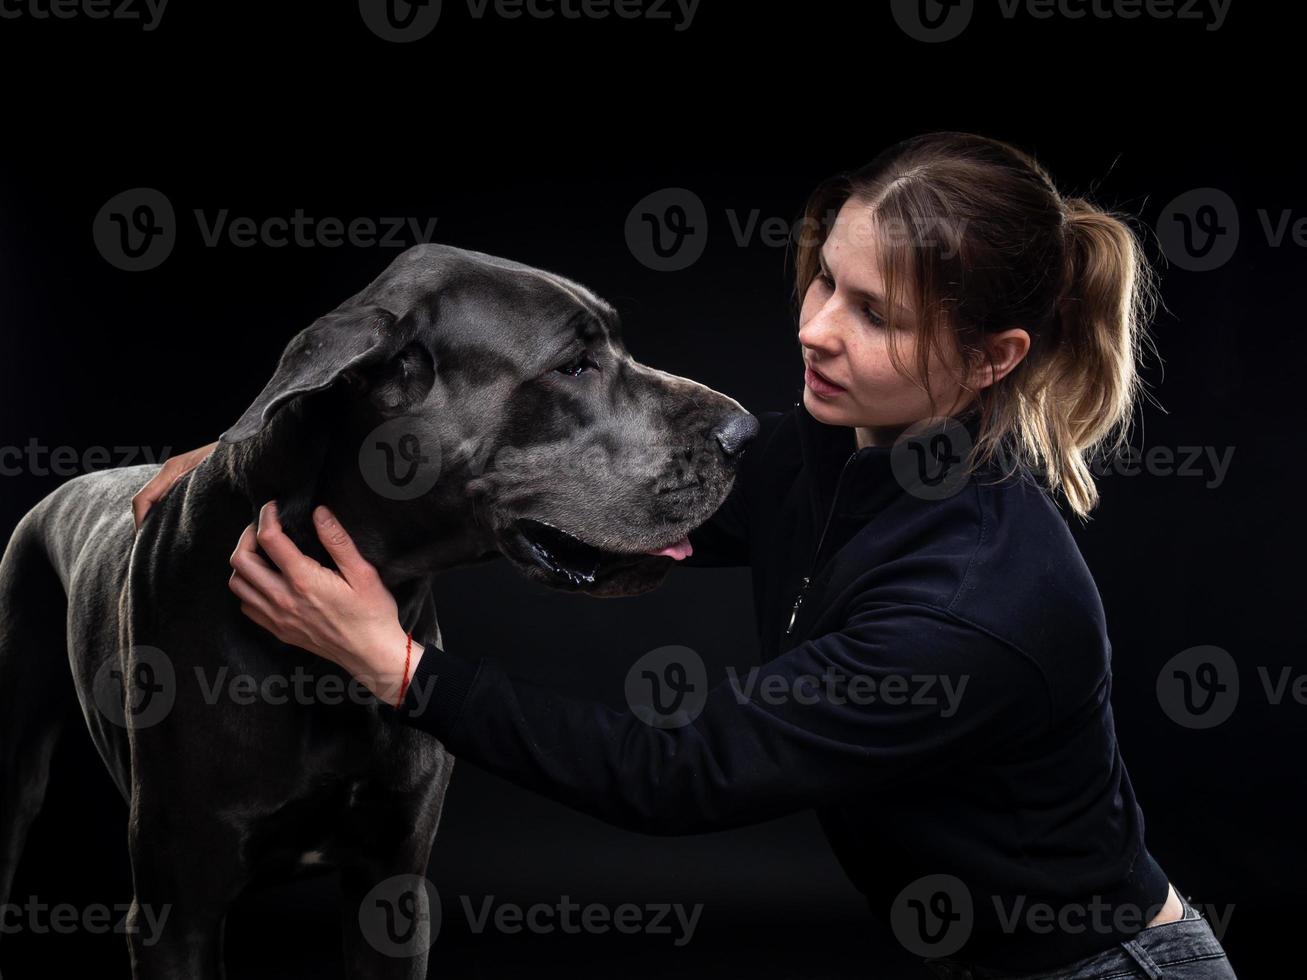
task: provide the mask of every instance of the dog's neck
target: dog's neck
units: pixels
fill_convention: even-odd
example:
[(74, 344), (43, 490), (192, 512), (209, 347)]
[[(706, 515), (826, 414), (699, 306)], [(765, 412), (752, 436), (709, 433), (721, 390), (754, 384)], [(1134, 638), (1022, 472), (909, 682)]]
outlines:
[(442, 570), (483, 561), (498, 556), (488, 532), (478, 526), (456, 475), (452, 473), (416, 500), (387, 500), (366, 484), (346, 425), (326, 425), (304, 418), (302, 404), (292, 403), (273, 415), (262, 432), (238, 444), (220, 443), (214, 454), (222, 453), (217, 470), (249, 504), (254, 520), (265, 502), (276, 499), (280, 524), (299, 549), (327, 567), (335, 567), (319, 539), (311, 515), (316, 506), (325, 505), (337, 516), (362, 554), (376, 568), (391, 591), (414, 582), (424, 583)]

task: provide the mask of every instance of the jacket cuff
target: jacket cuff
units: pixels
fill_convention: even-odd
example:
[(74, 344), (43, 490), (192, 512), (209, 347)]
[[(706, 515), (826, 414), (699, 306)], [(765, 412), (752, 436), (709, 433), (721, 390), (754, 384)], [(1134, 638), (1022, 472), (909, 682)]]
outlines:
[(433, 643), (424, 644), (424, 651), (411, 677), (402, 704), (396, 711), (404, 722), (429, 732), (443, 741), (453, 729), (460, 716), (470, 689), (480, 669), (480, 662), (472, 663), (444, 651)]

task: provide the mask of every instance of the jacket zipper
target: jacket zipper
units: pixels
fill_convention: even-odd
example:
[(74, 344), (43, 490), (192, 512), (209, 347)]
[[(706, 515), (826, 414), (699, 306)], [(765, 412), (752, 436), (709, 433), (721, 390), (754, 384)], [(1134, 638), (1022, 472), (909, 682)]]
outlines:
[(814, 553), (809, 573), (802, 578), (801, 586), (796, 596), (785, 632), (787, 636), (792, 632), (799, 609), (808, 589), (812, 577), (816, 571), (827, 530), (838, 507), (839, 497), (845, 473), (849, 464), (856, 456), (858, 452), (853, 452), (844, 463), (837, 481), (833, 502), (827, 516)]

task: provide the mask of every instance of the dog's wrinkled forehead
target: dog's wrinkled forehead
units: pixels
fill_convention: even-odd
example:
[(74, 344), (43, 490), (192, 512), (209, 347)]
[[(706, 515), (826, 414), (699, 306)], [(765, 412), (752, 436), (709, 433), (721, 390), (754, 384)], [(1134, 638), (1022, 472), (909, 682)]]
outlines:
[[(435, 244), (412, 247), (398, 258), (351, 302), (389, 309), (401, 316), (408, 311), (425, 311), (427, 322), (440, 322), (443, 343), (469, 343), (495, 350), (513, 349), (512, 343), (526, 327), (536, 332), (544, 325), (562, 341), (577, 332), (601, 333), (616, 341), (620, 334), (619, 318), (611, 305), (582, 284), (557, 274), (480, 252)], [(532, 337), (547, 346), (549, 336)]]

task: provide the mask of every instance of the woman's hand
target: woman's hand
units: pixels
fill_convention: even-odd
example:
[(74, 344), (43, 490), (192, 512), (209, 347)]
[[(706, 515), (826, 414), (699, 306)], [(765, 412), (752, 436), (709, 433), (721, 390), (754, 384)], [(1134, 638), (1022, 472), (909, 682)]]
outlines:
[(219, 443), (215, 442), (180, 455), (171, 457), (164, 462), (161, 468), (132, 498), (132, 505), (135, 529), (139, 529), (148, 510), (152, 504), (162, 498), (178, 479), (200, 464), (214, 449)]
[[(397, 604), (374, 567), (363, 558), (339, 521), (323, 506), (315, 508), (313, 515), (316, 532), (340, 571), (330, 570), (302, 553), (284, 532), (277, 518), (275, 502), (269, 501), (260, 511), (258, 522), (246, 527), (229, 561), (233, 570), (228, 586), (241, 599), (241, 612), (282, 640), (338, 663), (380, 699), (395, 705), (405, 676), (406, 633), (399, 622)], [(414, 642), (407, 677), (411, 677), (423, 648)], [(272, 560), (271, 566), (256, 550), (256, 542)]]

